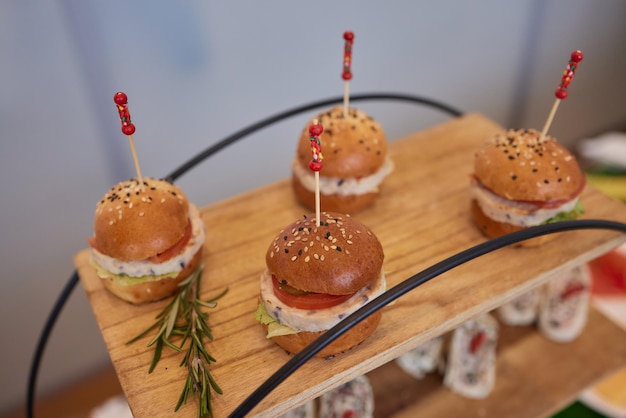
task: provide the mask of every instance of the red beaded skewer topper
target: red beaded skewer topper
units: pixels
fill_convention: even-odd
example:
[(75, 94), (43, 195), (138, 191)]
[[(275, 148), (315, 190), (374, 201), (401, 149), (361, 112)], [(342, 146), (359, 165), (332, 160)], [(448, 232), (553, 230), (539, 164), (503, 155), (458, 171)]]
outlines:
[(352, 79), (351, 64), (352, 59), (351, 59), (354, 36), (353, 32), (349, 31), (346, 31), (343, 36), (345, 40), (344, 51), (343, 67), (343, 71), (342, 76), (343, 80), (348, 81)]
[(540, 141), (545, 138), (550, 127), (558, 107), (562, 100), (568, 97), (568, 88), (578, 67), (578, 63), (583, 60), (583, 54), (580, 50), (576, 50), (571, 53), (570, 60), (567, 67), (563, 73), (560, 84), (555, 92), (556, 99), (553, 104), (548, 117), (545, 123), (540, 136)]
[(568, 65), (563, 73), (560, 85), (558, 87), (555, 92), (556, 98), (562, 100), (568, 97), (568, 88), (578, 67), (578, 63), (582, 61), (584, 57), (582, 52), (580, 50), (576, 50), (572, 52)]
[(128, 107), (128, 102), (127, 95), (122, 92), (117, 92), (114, 96), (114, 101), (118, 110), (121, 124), (121, 132), (128, 136), (134, 134), (135, 130), (134, 124), (132, 124), (131, 119), (130, 113)]
[(318, 172), (322, 169), (323, 161), (323, 156), (321, 146), (321, 142), (319, 137), (323, 131), (323, 126), (318, 123), (313, 123), (309, 128), (310, 140), (312, 156), (312, 159), (308, 167), (313, 171)]
[(143, 180), (132, 136), (135, 131), (135, 127), (131, 120), (130, 114), (127, 103), (129, 102), (126, 94), (122, 92), (118, 92), (114, 94), (114, 101), (118, 110), (121, 124), (121, 131), (128, 137), (132, 155), (137, 174), (137, 177), (143, 190)]

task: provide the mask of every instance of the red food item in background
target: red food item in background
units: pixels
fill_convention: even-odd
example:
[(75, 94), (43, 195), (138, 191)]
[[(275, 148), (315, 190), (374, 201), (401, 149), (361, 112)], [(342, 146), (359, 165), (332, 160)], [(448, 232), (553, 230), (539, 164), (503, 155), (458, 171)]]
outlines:
[(621, 246), (589, 262), (588, 265), (592, 278), (592, 295), (622, 295), (626, 296), (626, 245)]

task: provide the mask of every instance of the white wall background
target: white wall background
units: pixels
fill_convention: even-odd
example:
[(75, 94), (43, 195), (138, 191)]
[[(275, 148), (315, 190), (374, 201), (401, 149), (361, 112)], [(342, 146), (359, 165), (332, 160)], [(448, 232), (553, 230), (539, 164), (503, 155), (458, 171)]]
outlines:
[[(121, 134), (112, 96), (118, 89), (126, 91), (137, 132), (134, 137), (143, 174), (162, 178), (200, 150), (247, 125), (294, 106), (342, 94), (341, 66), (344, 30), (355, 31), (352, 92), (402, 92), (435, 98), (469, 112), (481, 112), (507, 127), (534, 127), (541, 129), (553, 100), (553, 94), (572, 50), (583, 49), (585, 58), (570, 89), (570, 97), (561, 106), (550, 132), (567, 143), (626, 123), (626, 2), (619, 0), (526, 0), (358, 2), (322, 0), (312, 3), (244, 0), (238, 2), (166, 1), (6, 0), (0, 3), (0, 259), (2, 274), (0, 281), (0, 412), (22, 405), (31, 357), (45, 319), (74, 268), (71, 256), (86, 246), (96, 202), (113, 183), (135, 175), (127, 139)], [(211, 159), (178, 180), (192, 200), (201, 206), (288, 176), (297, 135), (312, 112), (267, 129)], [(41, 368), (38, 394), (45, 394), (106, 364), (109, 358), (81, 285), (73, 293), (53, 332)], [(413, 105), (370, 102), (357, 105), (381, 120), (391, 140), (446, 120), (442, 113)]]

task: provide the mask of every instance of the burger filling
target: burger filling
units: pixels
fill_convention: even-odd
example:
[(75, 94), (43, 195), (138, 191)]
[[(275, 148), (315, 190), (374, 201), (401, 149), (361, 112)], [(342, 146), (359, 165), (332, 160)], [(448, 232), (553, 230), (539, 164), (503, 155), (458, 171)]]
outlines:
[[(319, 189), (322, 194), (330, 195), (334, 194), (343, 195), (360, 195), (378, 191), (380, 185), (386, 176), (392, 172), (394, 167), (393, 163), (388, 156), (380, 169), (371, 175), (359, 178), (341, 178), (320, 176), (319, 181)], [(312, 192), (316, 190), (316, 184), (314, 172), (302, 166), (297, 159), (294, 159), (292, 166), (293, 172), (296, 177), (305, 188)]]
[(555, 207), (552, 205), (543, 205), (539, 202), (518, 201), (507, 199), (494, 193), (485, 187), (477, 180), (472, 178), (471, 186), (470, 190), (473, 198), (477, 201), (478, 205), (486, 216), (498, 222), (511, 224), (521, 227), (528, 227), (571, 219), (575, 219), (582, 214), (584, 210), (579, 200), (580, 194), (569, 200), (564, 201), (559, 205)]
[(189, 205), (189, 211), (191, 235), (182, 249), (181, 252), (162, 262), (154, 262), (159, 261), (159, 257), (151, 257), (150, 259), (130, 261), (123, 261), (107, 256), (92, 246), (92, 253), (91, 262), (96, 269), (99, 277), (104, 278), (112, 278), (121, 284), (131, 285), (147, 281), (154, 281), (166, 278), (175, 277), (190, 263), (194, 256), (203, 244), (205, 239), (204, 226), (199, 211), (194, 205)]
[(273, 277), (267, 269), (262, 276), (260, 288), (262, 300), (255, 315), (256, 319), (262, 323), (268, 325), (268, 338), (280, 335), (294, 334), (302, 331), (311, 332), (325, 331), (331, 328), (343, 319), (381, 294), (386, 290), (386, 283), (384, 272), (374, 281), (339, 303), (328, 307), (316, 309), (304, 309), (291, 306), (283, 301), (278, 295)]

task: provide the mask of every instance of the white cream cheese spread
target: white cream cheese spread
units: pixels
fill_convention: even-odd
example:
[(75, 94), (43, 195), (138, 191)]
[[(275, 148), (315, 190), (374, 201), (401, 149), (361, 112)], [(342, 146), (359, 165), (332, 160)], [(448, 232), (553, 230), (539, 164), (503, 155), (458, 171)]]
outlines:
[(475, 179), (472, 179), (470, 189), (472, 197), (475, 198), (483, 213), (488, 217), (496, 221), (510, 224), (522, 227), (529, 227), (539, 225), (560, 213), (568, 212), (574, 210), (579, 199), (578, 197), (566, 202), (562, 205), (555, 208), (541, 208), (540, 206), (527, 202), (519, 202), (507, 199), (497, 195), (479, 184)]
[[(371, 175), (360, 178), (344, 178), (326, 177), (320, 174), (319, 183), (320, 193), (328, 195), (337, 194), (342, 196), (349, 195), (359, 195), (377, 191), (384, 178), (393, 171), (394, 165), (388, 156), (380, 169)], [(293, 159), (292, 166), (293, 172), (304, 187), (310, 191), (315, 191), (315, 176), (313, 171), (302, 166), (297, 159)]]

